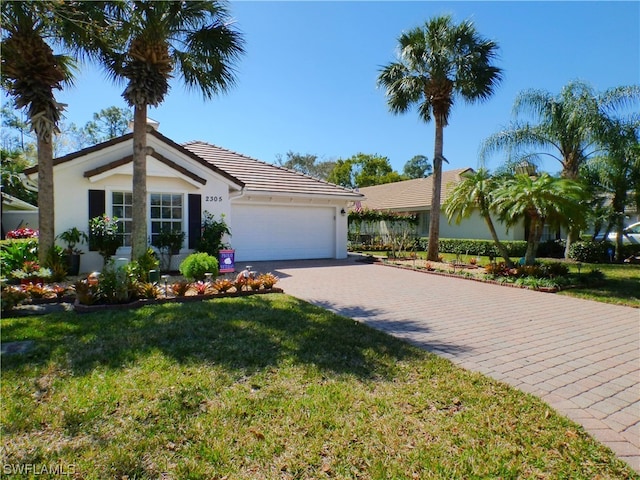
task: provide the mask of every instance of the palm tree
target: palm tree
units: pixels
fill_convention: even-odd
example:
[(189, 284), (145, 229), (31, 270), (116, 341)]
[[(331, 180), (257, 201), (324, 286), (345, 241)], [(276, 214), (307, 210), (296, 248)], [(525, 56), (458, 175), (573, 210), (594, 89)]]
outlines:
[(611, 120), (602, 124), (599, 134), (600, 141), (606, 150), (606, 154), (589, 159), (583, 167), (583, 174), (593, 179), (595, 189), (605, 195), (610, 201), (610, 212), (608, 216), (609, 224), (604, 235), (613, 229), (617, 234), (615, 260), (621, 262), (625, 210), (628, 205), (634, 203), (639, 204), (640, 192), (640, 144), (637, 125)]
[(431, 19), (422, 26), (404, 33), (398, 38), (399, 48), (398, 60), (384, 67), (378, 77), (378, 85), (385, 87), (388, 106), (394, 114), (406, 113), (412, 106), (417, 105), (420, 118), (427, 123), (433, 118), (435, 122), (435, 139), (433, 163), (433, 185), (429, 232), (428, 259), (436, 262), (438, 254), (440, 210), (443, 152), (443, 130), (448, 124), (451, 111), (455, 101), (459, 97), (468, 102), (473, 102), (488, 99), (501, 79), (501, 69), (491, 64), (498, 52), (497, 44), (480, 36), (471, 22), (465, 21), (456, 26), (450, 16), (439, 16)]
[[(513, 108), (513, 113), (516, 118), (510, 127), (491, 136), (484, 141), (480, 151), (480, 159), (482, 164), (490, 154), (506, 151), (509, 155), (508, 162), (516, 165), (524, 161), (534, 163), (545, 155), (557, 160), (562, 166), (562, 177), (577, 180), (581, 165), (600, 150), (597, 133), (603, 121), (625, 107), (640, 99), (640, 86), (617, 87), (599, 94), (590, 86), (584, 82), (574, 81), (565, 86), (557, 97), (546, 91), (536, 90), (527, 90), (517, 95)], [(578, 233), (575, 228), (571, 228), (565, 252), (566, 257), (571, 244)], [(528, 115), (532, 118), (531, 122), (522, 119)]]
[(525, 255), (525, 265), (534, 265), (535, 257), (545, 224), (556, 226), (567, 225), (571, 219), (576, 225), (583, 225), (586, 212), (586, 207), (583, 201), (585, 190), (581, 184), (572, 180), (553, 177), (545, 173), (539, 176), (531, 176), (523, 174), (518, 174), (508, 177), (493, 190), (493, 208), (499, 212), (500, 219), (509, 227), (516, 225), (523, 219), (528, 223), (528, 230), (527, 247)]
[(187, 87), (200, 90), (206, 99), (227, 91), (235, 82), (234, 63), (244, 51), (242, 35), (231, 27), (225, 3), (218, 1), (194, 1), (184, 2), (140, 0), (121, 3), (119, 11), (114, 17), (117, 30), (112, 37), (117, 44), (113, 49), (104, 52), (104, 63), (110, 75), (116, 80), (125, 81), (127, 85), (122, 95), (134, 111), (133, 152), (133, 169), (132, 258), (140, 257), (147, 250), (146, 185), (146, 165), (147, 147), (146, 142), (148, 105), (158, 106), (164, 99), (169, 90), (169, 82), (175, 72), (182, 77)]
[(2, 2), (2, 11), (1, 75), (3, 88), (14, 98), (17, 108), (25, 108), (30, 124), (36, 135), (38, 163), (38, 195), (40, 236), (39, 241), (39, 261), (45, 263), (47, 252), (53, 247), (55, 239), (54, 222), (53, 145), (53, 136), (58, 130), (58, 124), (63, 106), (55, 100), (54, 91), (62, 89), (63, 85), (71, 83), (73, 62), (70, 56), (55, 54), (46, 39), (55, 35), (56, 31), (52, 13), (60, 7), (56, 2)]
[(447, 198), (443, 206), (449, 221), (455, 218), (456, 224), (459, 224), (463, 219), (468, 218), (477, 210), (485, 221), (498, 250), (509, 268), (513, 266), (506, 247), (500, 241), (491, 217), (492, 203), (492, 194), (497, 185), (496, 179), (490, 175), (486, 169), (482, 168), (476, 172), (466, 175), (462, 181), (456, 185)]

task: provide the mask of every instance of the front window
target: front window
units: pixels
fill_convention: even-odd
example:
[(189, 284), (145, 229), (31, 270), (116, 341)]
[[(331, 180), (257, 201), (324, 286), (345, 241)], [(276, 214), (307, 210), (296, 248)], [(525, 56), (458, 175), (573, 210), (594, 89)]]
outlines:
[(131, 246), (132, 216), (132, 207), (133, 203), (132, 198), (132, 193), (128, 192), (112, 192), (112, 215), (118, 218), (118, 234), (122, 239), (122, 245), (129, 247)]
[(183, 195), (179, 194), (158, 193), (150, 194), (151, 237), (151, 243), (154, 243), (158, 234), (165, 230), (183, 232)]

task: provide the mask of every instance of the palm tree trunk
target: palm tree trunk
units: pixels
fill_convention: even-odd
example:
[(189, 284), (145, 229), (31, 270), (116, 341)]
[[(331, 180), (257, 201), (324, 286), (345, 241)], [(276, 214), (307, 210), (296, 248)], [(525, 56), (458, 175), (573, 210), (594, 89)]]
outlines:
[(484, 217), (486, 223), (489, 229), (491, 235), (498, 249), (506, 264), (509, 268), (513, 268), (513, 264), (510, 259), (509, 254), (506, 248), (500, 241), (491, 218), (488, 212)]
[(525, 255), (525, 265), (534, 265), (537, 251), (542, 233), (542, 228), (544, 223), (544, 219), (539, 218), (541, 217), (532, 216), (530, 220), (530, 226), (528, 238), (527, 243), (527, 247)]
[(133, 151), (133, 164), (132, 197), (133, 204), (132, 211), (132, 240), (131, 259), (134, 260), (145, 254), (147, 247), (147, 207), (146, 164), (147, 148), (146, 144), (147, 130), (147, 104), (135, 105), (134, 112)]
[(38, 257), (40, 265), (45, 265), (48, 251), (53, 247), (55, 240), (54, 192), (53, 169), (53, 153), (52, 132), (50, 131), (37, 136), (38, 164), (38, 206), (39, 238)]
[(443, 124), (440, 116), (434, 113), (435, 121), (435, 140), (433, 164), (433, 173), (432, 194), (430, 215), (429, 234), (427, 258), (428, 261), (438, 261), (439, 247), (439, 232), (441, 201), (442, 166), (443, 156)]

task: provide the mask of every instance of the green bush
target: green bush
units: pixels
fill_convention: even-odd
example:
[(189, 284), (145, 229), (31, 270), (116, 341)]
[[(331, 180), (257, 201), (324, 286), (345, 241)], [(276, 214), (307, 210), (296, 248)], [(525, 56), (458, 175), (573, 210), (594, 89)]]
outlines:
[(186, 257), (180, 265), (179, 268), (181, 274), (185, 277), (192, 280), (203, 280), (205, 277), (205, 273), (212, 273), (213, 277), (217, 277), (219, 270), (218, 260), (214, 257), (206, 253), (195, 253)]
[[(491, 240), (463, 239), (455, 239), (439, 238), (439, 252), (444, 253), (451, 253), (464, 255), (487, 256), (499, 257), (500, 255), (495, 243)], [(526, 241), (506, 241), (502, 243), (512, 257), (523, 257), (526, 251)], [(424, 237), (419, 240), (421, 249), (426, 251), (428, 247), (428, 238)]]
[(25, 261), (29, 261), (38, 262), (38, 239), (18, 239), (16, 240), (8, 240), (0, 242), (0, 268), (3, 275), (6, 275), (10, 272), (22, 268)]
[(606, 263), (610, 261), (609, 251), (615, 251), (615, 246), (611, 243), (607, 241), (602, 242), (592, 241), (579, 241), (572, 244), (569, 249), (569, 258), (579, 262), (590, 263)]
[(225, 221), (225, 217), (223, 213), (219, 221), (215, 220), (214, 215), (207, 211), (203, 213), (204, 219), (202, 225), (202, 232), (201, 237), (197, 244), (196, 250), (210, 255), (217, 256), (220, 249), (229, 247), (221, 241), (224, 235), (231, 235), (229, 228)]

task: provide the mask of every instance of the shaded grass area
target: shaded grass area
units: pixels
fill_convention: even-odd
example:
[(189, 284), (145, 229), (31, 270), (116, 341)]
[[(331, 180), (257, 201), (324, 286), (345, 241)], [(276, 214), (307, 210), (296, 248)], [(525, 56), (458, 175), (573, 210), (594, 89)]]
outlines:
[(99, 313), (80, 316), (70, 313), (2, 320), (2, 341), (32, 340), (35, 346), (26, 354), (2, 356), (2, 430), (3, 464), (70, 464), (81, 479), (134, 478), (214, 479), (349, 478), (357, 479), (477, 478), (640, 478), (603, 446), (591, 439), (580, 427), (555, 413), (542, 401), (485, 377), (457, 368), (453, 364), (368, 327), (285, 295), (269, 295), (192, 303), (152, 306), (133, 311)]

